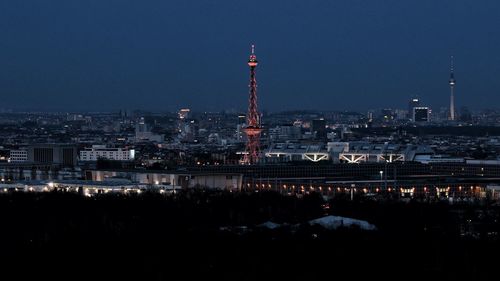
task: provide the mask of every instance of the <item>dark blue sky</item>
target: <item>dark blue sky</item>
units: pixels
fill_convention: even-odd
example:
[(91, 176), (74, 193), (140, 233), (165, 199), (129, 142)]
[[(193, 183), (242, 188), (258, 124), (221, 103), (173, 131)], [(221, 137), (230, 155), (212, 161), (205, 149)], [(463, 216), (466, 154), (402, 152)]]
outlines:
[(187, 0), (139, 1), (115, 0), (20, 0), (16, 1), (0, 1), (0, 108), (55, 110), (105, 110), (126, 109), (174, 110), (183, 106), (199, 110), (246, 109), (248, 70), (246, 64), (250, 43), (255, 42), (258, 59), (259, 108), (269, 110), (298, 109), (364, 109), (386, 107), (405, 108), (410, 96), (418, 94), (424, 102), (434, 107), (447, 106), (448, 98), (449, 54), (455, 54), (457, 84), (456, 97), (458, 107), (466, 105), (472, 108), (498, 107), (500, 103), (500, 0), (421, 0), (417, 1), (395, 0), (313, 0), (253, 1), (221, 0), (191, 1)]

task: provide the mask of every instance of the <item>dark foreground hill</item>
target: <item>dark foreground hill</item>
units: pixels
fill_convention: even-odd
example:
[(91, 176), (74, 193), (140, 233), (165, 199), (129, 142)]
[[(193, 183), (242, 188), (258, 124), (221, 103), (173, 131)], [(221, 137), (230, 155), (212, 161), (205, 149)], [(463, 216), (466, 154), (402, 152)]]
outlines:
[[(3, 276), (16, 276), (5, 280), (76, 280), (268, 280), (336, 280), (343, 276), (394, 279), (440, 278), (445, 280), (464, 279), (488, 279), (496, 275), (500, 243), (498, 238), (500, 213), (499, 208), (491, 204), (481, 203), (450, 205), (446, 203), (351, 201), (338, 198), (327, 203), (317, 194), (297, 198), (270, 192), (258, 193), (238, 193), (199, 191), (192, 191), (170, 196), (146, 194), (132, 196), (106, 195), (90, 198), (64, 193), (13, 193), (0, 195), (0, 211), (1, 271)], [(329, 214), (365, 220), (377, 227), (376, 231), (367, 231), (354, 227), (343, 227), (333, 230), (308, 224), (308, 221)], [(282, 226), (273, 229), (257, 226), (269, 220)]]

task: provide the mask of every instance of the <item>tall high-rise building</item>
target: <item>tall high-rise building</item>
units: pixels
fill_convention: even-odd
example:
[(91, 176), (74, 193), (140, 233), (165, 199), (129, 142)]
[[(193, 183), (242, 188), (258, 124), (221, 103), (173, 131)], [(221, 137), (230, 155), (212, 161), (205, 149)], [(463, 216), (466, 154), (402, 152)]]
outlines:
[(179, 119), (184, 120), (188, 118), (190, 111), (190, 109), (184, 108), (185, 109), (180, 109), (178, 113), (178, 115)]
[(430, 111), (428, 107), (419, 106), (413, 108), (412, 120), (415, 122), (428, 122), (429, 120)]
[(460, 121), (465, 122), (471, 122), (472, 120), (472, 115), (470, 111), (467, 107), (463, 106), (462, 106), (460, 110), (459, 119)]
[(258, 111), (257, 106), (257, 84), (255, 76), (255, 69), (258, 63), (255, 53), (254, 45), (252, 45), (251, 54), (248, 61), (248, 65), (250, 68), (249, 100), (247, 116), (247, 122), (246, 126), (244, 130), (247, 136), (246, 152), (243, 161), (246, 164), (254, 164), (258, 162), (260, 155), (260, 137), (262, 130), (260, 124), (260, 120)]
[(414, 121), (413, 116), (413, 109), (420, 106), (420, 102), (418, 97), (414, 97), (410, 99), (408, 106), (408, 119), (412, 119), (410, 120)]
[(154, 141), (159, 142), (163, 141), (163, 135), (158, 135), (151, 132), (150, 127), (146, 122), (144, 117), (141, 117), (137, 122), (135, 128), (135, 140), (136, 142), (147, 141)]
[(327, 121), (322, 118), (320, 119), (316, 119), (312, 120), (312, 124), (311, 129), (313, 135), (316, 140), (325, 140), (327, 139), (326, 122)]
[(389, 108), (385, 108), (381, 110), (381, 113), (384, 121), (388, 121), (393, 120), (395, 119), (395, 115), (393, 110)]
[(245, 126), (246, 120), (246, 115), (240, 114), (242, 115), (238, 115), (236, 131), (236, 136), (237, 140), (242, 140), (244, 136), (244, 131), (243, 131)]
[(456, 120), (455, 111), (454, 89), (455, 87), (456, 81), (454, 77), (454, 60), (453, 62), (454, 57), (452, 56), (451, 55), (450, 62), (450, 77), (449, 81), (450, 89), (450, 101), (449, 116), (449, 120), (454, 121)]

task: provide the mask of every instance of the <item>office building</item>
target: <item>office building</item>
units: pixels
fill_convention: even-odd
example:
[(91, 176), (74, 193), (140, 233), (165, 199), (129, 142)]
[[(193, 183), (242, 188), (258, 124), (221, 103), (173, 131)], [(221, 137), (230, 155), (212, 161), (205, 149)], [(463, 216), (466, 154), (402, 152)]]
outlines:
[(38, 145), (33, 145), (28, 148), (28, 160), (29, 162), (49, 164), (56, 164), (61, 165), (65, 167), (72, 167), (76, 165), (77, 161), (77, 149), (75, 145), (65, 144), (40, 144)]
[(420, 103), (419, 98), (415, 97), (411, 99), (410, 100), (408, 106), (408, 118), (414, 121), (413, 110), (415, 107), (419, 107), (420, 105)]
[(29, 161), (28, 160), (28, 151), (26, 150), (19, 149), (17, 150), (10, 150), (9, 160), (8, 161), (12, 163), (16, 163)]
[(430, 112), (428, 107), (422, 107), (418, 106), (420, 107), (414, 107), (413, 109), (413, 113), (412, 120), (415, 122), (429, 122), (430, 120)]
[(103, 145), (94, 145), (90, 148), (86, 148), (80, 152), (80, 161), (96, 161), (99, 159), (103, 159), (119, 161), (130, 161), (135, 159), (135, 149), (119, 148), (110, 148)]
[(312, 123), (311, 130), (313, 135), (316, 140), (326, 140), (327, 136), (326, 127), (326, 119), (325, 121), (322, 117), (321, 119), (316, 119), (312, 121)]

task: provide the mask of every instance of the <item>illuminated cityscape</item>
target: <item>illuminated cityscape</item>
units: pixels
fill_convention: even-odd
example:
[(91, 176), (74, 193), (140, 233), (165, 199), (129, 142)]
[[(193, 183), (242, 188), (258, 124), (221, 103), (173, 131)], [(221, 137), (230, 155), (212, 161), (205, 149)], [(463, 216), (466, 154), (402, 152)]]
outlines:
[(0, 3), (1, 32), (0, 57), (0, 213), (3, 275), (15, 280), (33, 279), (182, 280), (316, 280), (368, 278), (490, 280), (497, 274), (495, 254), (500, 247), (500, 79), (497, 30), (500, 5), (492, 0), (479, 4), (448, 0), (425, 3), (338, 2), (274, 1), (171, 2), (141, 3), (104, 1), (56, 1), (42, 4), (29, 0), (29, 4)]

